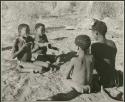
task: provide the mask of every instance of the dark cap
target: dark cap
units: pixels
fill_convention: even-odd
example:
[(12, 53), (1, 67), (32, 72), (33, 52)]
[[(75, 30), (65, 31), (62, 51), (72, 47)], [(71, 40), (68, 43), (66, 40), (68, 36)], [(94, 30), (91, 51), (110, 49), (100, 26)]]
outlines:
[(94, 24), (93, 24), (91, 29), (89, 30), (95, 30), (99, 32), (104, 35), (105, 35), (105, 34), (107, 31), (107, 27), (105, 23), (103, 21), (95, 20)]
[(75, 44), (84, 50), (88, 49), (90, 47), (91, 41), (89, 36), (85, 35), (78, 35), (75, 39)]

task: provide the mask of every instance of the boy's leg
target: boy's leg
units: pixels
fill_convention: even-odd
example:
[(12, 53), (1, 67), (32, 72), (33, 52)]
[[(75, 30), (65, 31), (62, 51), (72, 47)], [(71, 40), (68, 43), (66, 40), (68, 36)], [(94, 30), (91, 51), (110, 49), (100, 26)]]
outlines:
[(66, 79), (64, 80), (63, 81), (65, 86), (70, 89), (72, 88), (72, 83), (71, 79)]
[(33, 62), (34, 65), (44, 67), (48, 68), (50, 64), (50, 62), (46, 61), (47, 62), (40, 61), (37, 61)]
[(20, 62), (19, 67), (21, 69), (18, 69), (22, 72), (33, 72), (34, 70), (41, 71), (42, 69), (42, 67), (40, 66), (36, 66), (35, 64), (28, 62)]
[(83, 85), (78, 84), (70, 79), (66, 80), (64, 80), (65, 87), (66, 86), (69, 88), (73, 88), (74, 89), (79, 93), (90, 93), (90, 86), (88, 85), (83, 86)]
[(43, 73), (49, 71), (50, 63), (48, 62), (36, 61), (32, 63), (30, 62), (21, 62), (19, 63), (19, 67), (21, 72), (36, 72)]
[(50, 70), (50, 64), (47, 60), (47, 62), (40, 61), (39, 61), (32, 62), (35, 64), (33, 65), (40, 66), (42, 67), (42, 70), (40, 72), (41, 74), (46, 72)]
[(20, 62), (20, 64), (18, 64), (24, 68), (29, 68), (30, 69), (34, 68), (38, 68), (38, 69), (43, 67), (39, 66), (37, 66), (33, 63), (29, 62)]

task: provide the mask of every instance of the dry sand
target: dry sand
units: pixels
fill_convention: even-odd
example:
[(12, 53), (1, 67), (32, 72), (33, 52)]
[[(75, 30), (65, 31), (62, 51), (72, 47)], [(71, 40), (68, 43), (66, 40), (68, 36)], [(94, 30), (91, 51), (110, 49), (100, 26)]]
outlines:
[[(59, 70), (55, 72), (50, 71), (45, 73), (44, 75), (29, 73), (20, 73), (17, 69), (17, 61), (15, 60), (11, 60), (10, 58), (11, 50), (6, 50), (1, 52), (1, 97), (3, 102), (6, 101), (23, 101), (21, 102), (27, 101), (29, 102), (38, 100), (39, 99), (43, 99), (47, 97), (55, 95), (58, 93), (62, 93), (67, 91), (68, 89), (64, 85), (62, 81), (62, 79), (65, 75), (68, 67), (69, 61), (68, 59), (64, 64), (60, 66), (60, 70)], [(38, 18), (40, 19), (35, 22), (44, 22), (47, 27), (48, 28), (46, 33), (50, 41), (53, 45), (58, 47), (61, 50), (58, 52), (54, 52), (56, 51), (49, 50), (48, 53), (54, 53), (58, 55), (62, 53), (67, 53), (72, 51), (76, 51), (76, 47), (74, 43), (74, 39), (77, 35), (82, 34), (86, 34), (90, 36), (93, 42), (92, 34), (91, 36), (91, 32), (89, 29), (91, 23), (90, 19), (84, 18), (84, 19), (79, 16), (80, 15), (73, 15), (67, 15), (60, 17), (52, 17)], [(123, 22), (120, 18), (120, 20), (116, 19), (106, 18), (104, 20), (109, 28), (107, 33), (107, 37), (115, 42), (118, 50), (116, 58), (116, 69), (124, 72), (124, 61), (123, 59), (124, 53), (123, 40), (124, 42), (123, 31)], [(103, 92), (99, 92), (101, 93), (84, 94), (77, 97), (72, 100), (74, 102), (78, 102), (82, 101), (87, 102), (120, 102), (111, 98), (106, 94)], [(2, 25), (3, 36), (2, 34), (2, 47), (12, 46), (14, 37), (13, 38), (14, 34), (10, 36), (8, 31), (8, 34), (8, 35), (4, 35), (7, 32), (6, 27), (7, 26), (3, 27)], [(13, 25), (11, 25), (8, 20), (8, 24), (10, 24), (7, 29), (12, 29), (11, 26)], [(123, 91), (123, 87), (119, 90)], [(6, 37), (8, 37), (9, 34), (10, 39)], [(59, 40), (55, 39), (59, 37)], [(65, 25), (66, 29), (62, 27), (64, 27)], [(11, 33), (15, 32), (13, 31), (13, 29)], [(65, 30), (68, 29), (70, 30)]]
[[(68, 60), (65, 64), (64, 64), (60, 66), (60, 70), (56, 72), (52, 72), (52, 71), (47, 72), (43, 75), (30, 73), (21, 73), (16, 69), (16, 65), (17, 61), (15, 60), (9, 62), (10, 54), (11, 50), (7, 50), (2, 52), (2, 65), (1, 74), (2, 78), (1, 83), (2, 87), (1, 92), (2, 90), (2, 100), (6, 100), (26, 101), (35, 101), (38, 99), (43, 99), (47, 97), (52, 96), (58, 93), (62, 93), (67, 91), (67, 90), (63, 83), (61, 79), (65, 76), (67, 67), (69, 62)], [(84, 30), (72, 30), (58, 29), (60, 30), (49, 32), (46, 34), (49, 36), (47, 37), (52, 39), (62, 37), (68, 37), (60, 40), (61, 41), (55, 40), (50, 40), (53, 44), (59, 48), (60, 48), (60, 52), (54, 52), (58, 54), (63, 52), (66, 53), (72, 51), (73, 51), (76, 49), (74, 43), (74, 39), (76, 35), (81, 34), (90, 34), (85, 32), (89, 32), (91, 31), (81, 32)], [(105, 95), (105, 93), (93, 93), (89, 95), (87, 94), (85, 94), (81, 95), (72, 100), (72, 101), (76, 102), (77, 100), (78, 102), (83, 100), (86, 102), (114, 102), (116, 101), (112, 99)], [(122, 53), (123, 48), (123, 44), (122, 37), (120, 36), (117, 37), (119, 38), (115, 37), (111, 39), (114, 40), (117, 46), (118, 50), (116, 61), (116, 68), (117, 68), (123, 71), (123, 51)], [(49, 49), (48, 53), (52, 53), (51, 49), (50, 51)]]

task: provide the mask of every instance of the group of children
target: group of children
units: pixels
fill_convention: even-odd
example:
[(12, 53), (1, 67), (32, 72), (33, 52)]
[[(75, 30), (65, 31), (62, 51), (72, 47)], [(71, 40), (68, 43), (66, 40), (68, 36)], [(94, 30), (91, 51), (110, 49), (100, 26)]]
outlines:
[[(45, 33), (45, 25), (41, 23), (37, 23), (35, 26), (35, 37), (31, 36), (30, 31), (29, 25), (25, 24), (20, 24), (18, 27), (18, 36), (15, 41), (13, 47), (12, 53), (12, 57), (13, 59), (16, 58), (18, 59), (20, 63), (18, 64), (21, 66), (18, 66), (24, 70), (22, 71), (32, 71), (32, 70), (37, 73), (38, 72), (40, 72), (41, 74), (42, 70), (40, 69), (48, 70), (48, 68), (50, 64), (50, 62), (45, 59), (42, 61), (38, 58), (41, 57), (39, 56), (46, 55), (47, 51), (48, 48), (56, 50), (54, 49), (57, 47), (53, 47), (48, 41), (48, 39)], [(36, 71), (32, 69), (34, 69), (35, 67)], [(59, 48), (55, 49), (58, 50), (58, 49)]]
[[(104, 87), (111, 87), (115, 86), (116, 82), (115, 77), (116, 79), (115, 72), (115, 58), (117, 51), (117, 49), (114, 42), (106, 38), (105, 35), (107, 31), (107, 27), (105, 23), (101, 21), (97, 20), (96, 19), (94, 23), (92, 26), (91, 30), (94, 37), (96, 41), (96, 43), (91, 44), (91, 40), (89, 36), (85, 35), (78, 35), (75, 40), (75, 43), (78, 48), (77, 53), (78, 56), (71, 59), (70, 66), (69, 70), (66, 77), (66, 83), (72, 88), (74, 89), (79, 93), (91, 92), (91, 86), (93, 78), (93, 70), (96, 70), (98, 75), (99, 80), (99, 84), (103, 86)], [(37, 61), (38, 56), (41, 55), (46, 55), (47, 49), (49, 48), (53, 48), (49, 42), (47, 37), (45, 33), (45, 25), (40, 23), (39, 23), (35, 25), (35, 32), (36, 30), (35, 38), (30, 37), (30, 30), (28, 25), (26, 24), (20, 24), (18, 28), (19, 35), (16, 39), (13, 48), (13, 58), (17, 58), (21, 63), (24, 63), (22, 65), (25, 69), (25, 64), (28, 64), (30, 68), (33, 67), (38, 67), (39, 69), (43, 68), (43, 67), (47, 69), (50, 65), (49, 60), (47, 63), (43, 61)], [(90, 45), (91, 47), (91, 52), (90, 49)]]

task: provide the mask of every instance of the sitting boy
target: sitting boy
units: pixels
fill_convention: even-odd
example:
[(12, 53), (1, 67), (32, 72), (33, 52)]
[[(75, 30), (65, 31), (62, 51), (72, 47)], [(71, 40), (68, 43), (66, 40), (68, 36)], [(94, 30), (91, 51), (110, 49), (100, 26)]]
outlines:
[(94, 67), (97, 71), (99, 75), (100, 79), (101, 86), (102, 84), (103, 86), (104, 87), (113, 87), (115, 84), (115, 59), (117, 51), (116, 45), (115, 44), (112, 40), (108, 40), (105, 36), (107, 31), (107, 27), (105, 23), (101, 21), (97, 20), (96, 19), (93, 26), (92, 24), (92, 33), (94, 37), (97, 42), (92, 44), (91, 48), (91, 52), (93, 55), (95, 60), (95, 64)]
[(28, 25), (26, 24), (20, 24), (18, 27), (18, 32), (19, 34), (14, 43), (13, 49), (12, 52), (12, 57), (13, 59), (16, 58), (20, 61), (21, 66), (23, 66), (25, 68), (30, 68), (32, 71), (32, 68), (36, 68), (37, 67), (39, 69), (43, 68), (41, 67), (43, 66), (48, 67), (48, 66), (47, 64), (43, 64), (43, 63), (38, 65), (38, 62), (36, 62), (32, 63), (31, 58), (32, 58), (32, 54), (31, 51), (34, 45), (34, 40), (30, 35), (30, 29)]
[(50, 58), (48, 59), (49, 56), (46, 55), (47, 51), (47, 48), (54, 49), (54, 50), (58, 50), (58, 48), (54, 47), (52, 47), (52, 46), (49, 42), (47, 37), (45, 33), (45, 25), (41, 23), (37, 23), (35, 26), (36, 35), (35, 36), (35, 46), (33, 50), (32, 51), (34, 58), (34, 60), (46, 61), (50, 59), (51, 59), (55, 58), (52, 56), (53, 58)]
[(20, 61), (27, 62), (31, 62), (31, 57), (32, 55), (31, 50), (33, 46), (34, 42), (34, 39), (29, 35), (30, 33), (30, 29), (28, 25), (26, 24), (20, 24), (18, 27), (18, 32), (19, 34), (14, 43), (12, 54), (12, 57), (13, 59), (17, 57), (18, 60)]
[(74, 89), (79, 93), (90, 93), (90, 85), (92, 80), (93, 64), (93, 57), (90, 53), (89, 55), (89, 49), (91, 42), (90, 38), (86, 35), (80, 35), (76, 37), (75, 42), (75, 43), (78, 47), (78, 57), (72, 59), (70, 65), (70, 70), (67, 76), (67, 79), (65, 83), (68, 84), (66, 85)]

